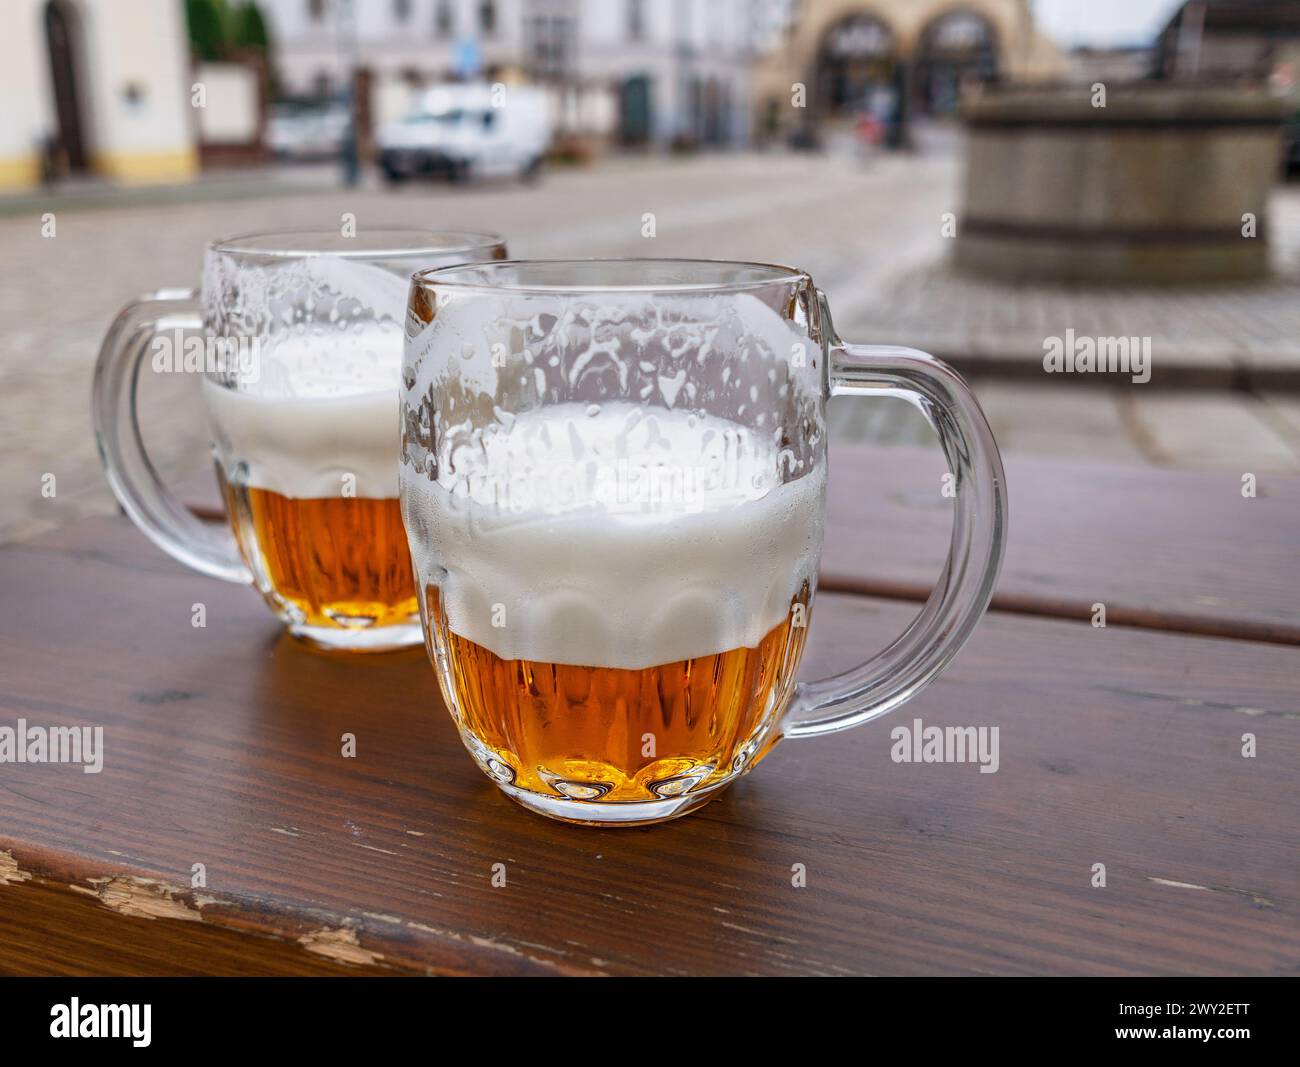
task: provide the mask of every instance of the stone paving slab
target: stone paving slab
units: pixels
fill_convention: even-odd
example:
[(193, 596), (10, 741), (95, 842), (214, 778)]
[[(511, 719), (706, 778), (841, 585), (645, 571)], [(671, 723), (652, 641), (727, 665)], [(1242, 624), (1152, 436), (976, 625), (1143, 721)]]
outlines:
[(1024, 453), (1080, 460), (1147, 463), (1152, 460), (1133, 436), (1126, 409), (1127, 390), (1120, 388), (1098, 388), (976, 379), (972, 384), (1001, 448), (1009, 453)]
[[(840, 331), (868, 329), (874, 341), (911, 344), (940, 356), (968, 373), (1035, 379), (1045, 377), (1043, 363), (1045, 338), (1064, 338), (1068, 328), (1078, 337), (1151, 337), (1153, 384), (1226, 388), (1250, 387), (1300, 389), (1300, 186), (1279, 187), (1273, 199), (1275, 276), (1265, 283), (1146, 288), (1011, 284), (957, 274), (943, 253), (899, 272), (880, 288), (840, 299)], [(1098, 384), (1107, 384), (1105, 376), (1093, 375)]]
[(1295, 449), (1300, 450), (1300, 396), (1293, 394), (1266, 392), (1261, 398), (1264, 405), (1263, 416), (1278, 433)]
[[(1106, 388), (1050, 385), (980, 378), (970, 382), (1005, 455), (1036, 455), (1084, 461), (1122, 462), (1191, 470), (1300, 473), (1300, 400), (1284, 395), (1267, 400), (1243, 393), (1148, 389), (1143, 386)], [(884, 398), (837, 398), (828, 409), (828, 428), (833, 442), (937, 445), (936, 437), (918, 410), (900, 400)]]
[(1282, 472), (1300, 470), (1300, 450), (1288, 442), (1260, 412), (1263, 402), (1254, 397), (1239, 395), (1210, 395), (1186, 392), (1160, 393), (1135, 392), (1129, 395), (1137, 430), (1148, 454), (1161, 461), (1192, 467), (1250, 472)]

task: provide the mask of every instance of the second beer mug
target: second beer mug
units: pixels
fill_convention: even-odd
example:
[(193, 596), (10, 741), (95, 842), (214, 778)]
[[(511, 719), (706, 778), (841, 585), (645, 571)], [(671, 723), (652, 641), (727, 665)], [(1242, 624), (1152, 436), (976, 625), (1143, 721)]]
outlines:
[[(536, 812), (579, 823), (636, 824), (671, 818), (697, 807), (760, 761), (780, 737), (821, 734), (869, 720), (907, 701), (952, 660), (988, 604), (1002, 553), (1006, 505), (1003, 471), (988, 425), (965, 384), (943, 364), (916, 350), (843, 344), (835, 335), (824, 300), (805, 273), (778, 266), (705, 261), (498, 262), (422, 272), (413, 278), (403, 379), (402, 503), (429, 650), (448, 706), (471, 755), (510, 797)], [(827, 466), (824, 403), (829, 395), (896, 395), (918, 403), (938, 430), (956, 480), (956, 506), (950, 559), (928, 604), (898, 641), (859, 668), (825, 681), (796, 684), (821, 553)]]
[[(218, 241), (206, 253), (202, 292), (164, 291), (123, 309), (105, 339), (94, 378), (95, 429), (109, 482), (129, 515), (163, 550), (206, 574), (254, 585), (295, 635), (330, 649), (383, 650), (421, 641), (411, 569), (397, 499), (398, 440), (396, 406), (408, 279), (415, 269), (505, 257), (504, 244), (495, 235), (402, 229), (365, 231), (352, 238), (333, 231), (261, 234)], [(158, 371), (200, 372), (216, 464), (233, 529), (225, 530), (199, 522), (164, 489), (143, 449), (135, 415), (135, 386), (143, 366)]]

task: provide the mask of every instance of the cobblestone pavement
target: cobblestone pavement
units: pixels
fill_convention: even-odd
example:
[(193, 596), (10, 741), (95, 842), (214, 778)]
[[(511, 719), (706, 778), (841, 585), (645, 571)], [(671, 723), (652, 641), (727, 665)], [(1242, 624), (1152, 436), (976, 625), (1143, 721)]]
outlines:
[[(535, 188), (509, 184), (459, 188), (437, 185), (339, 191), (308, 182), (290, 192), (269, 185), (271, 195), (148, 201), (136, 194), (110, 209), (83, 209), (55, 200), (56, 237), (41, 237), (39, 203), (0, 218), (0, 542), (33, 535), (87, 513), (112, 510), (90, 429), (89, 396), (93, 361), (103, 332), (122, 303), (156, 288), (197, 284), (203, 245), (214, 237), (265, 228), (336, 227), (343, 212), (355, 213), (359, 228), (392, 224), (494, 229), (507, 235), (514, 256), (675, 255), (788, 262), (806, 268), (828, 293), (841, 334), (860, 341), (899, 341), (963, 356), (1000, 342), (1002, 352), (1019, 345), (1041, 365), (1042, 337), (1068, 326), (1098, 334), (1151, 333), (1176, 339), (1185, 353), (1214, 340), (1204, 358), (1300, 361), (1294, 241), (1283, 241), (1283, 279), (1252, 291), (1095, 296), (959, 282), (940, 267), (949, 245), (940, 235), (941, 215), (957, 209), (958, 159), (944, 154), (872, 160), (749, 155), (684, 159), (613, 159), (587, 170), (550, 172)], [(1042, 381), (1003, 381), (976, 375), (975, 386), (1006, 449), (1184, 466), (1300, 470), (1300, 407), (1293, 392), (1162, 391), (1156, 386), (1097, 386), (1040, 374)], [(207, 464), (206, 433), (195, 382), (184, 376), (147, 375), (142, 384), (142, 420), (155, 463), (166, 479), (195, 473)], [(834, 435), (859, 439), (926, 441), (930, 432), (914, 409), (898, 401), (836, 401), (830, 414)], [(1300, 230), (1300, 195), (1290, 189), (1278, 195), (1279, 230)], [(644, 213), (654, 213), (656, 236), (641, 237)], [(52, 500), (40, 492), (47, 472), (58, 479)]]
[(921, 347), (959, 362), (973, 373), (994, 365), (1002, 374), (1041, 378), (1045, 337), (1063, 337), (1067, 328), (1082, 337), (1150, 337), (1153, 386), (1192, 384), (1229, 388), (1236, 382), (1266, 386), (1284, 381), (1290, 389), (1300, 383), (1300, 190), (1286, 190), (1275, 197), (1279, 223), (1275, 240), (1277, 274), (1264, 283), (1142, 289), (1019, 284), (1013, 288), (996, 282), (960, 276), (941, 259), (899, 272), (880, 292), (855, 310), (855, 320), (869, 323), (882, 338)]

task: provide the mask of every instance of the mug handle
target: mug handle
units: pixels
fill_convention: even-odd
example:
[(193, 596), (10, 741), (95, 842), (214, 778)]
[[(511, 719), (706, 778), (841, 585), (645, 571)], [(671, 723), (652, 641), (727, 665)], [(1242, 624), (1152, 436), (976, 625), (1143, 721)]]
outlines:
[(1006, 481), (1001, 459), (985, 416), (967, 385), (951, 367), (926, 353), (902, 347), (845, 344), (829, 329), (828, 374), (830, 396), (892, 396), (906, 398), (920, 409), (937, 432), (955, 482), (955, 508), (949, 555), (936, 585), (921, 612), (892, 644), (862, 665), (826, 679), (797, 684), (780, 728), (786, 737), (814, 736), (847, 728), (881, 717), (915, 696), (948, 665), (968, 639), (990, 601), (1004, 551), (1007, 517)]
[(109, 485), (128, 516), (162, 550), (201, 573), (247, 585), (253, 580), (227, 523), (203, 523), (164, 486), (146, 452), (137, 418), (136, 394), (142, 362), (153, 338), (162, 331), (202, 329), (199, 300), (193, 290), (166, 288), (125, 306), (113, 321), (101, 346), (95, 369), (92, 394), (92, 413), (97, 444)]

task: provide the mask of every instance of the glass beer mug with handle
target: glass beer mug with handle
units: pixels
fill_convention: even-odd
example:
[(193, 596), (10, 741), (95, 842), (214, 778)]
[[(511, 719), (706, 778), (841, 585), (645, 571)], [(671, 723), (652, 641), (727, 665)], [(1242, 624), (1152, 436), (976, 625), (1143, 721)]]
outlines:
[[(93, 406), (96, 436), (109, 483), (128, 515), (154, 542), (178, 560), (208, 575), (254, 585), (292, 633), (322, 648), (379, 651), (421, 642), (410, 562), (397, 499), (397, 399), (409, 278), (417, 269), (505, 257), (505, 246), (496, 235), (411, 229), (374, 230), (347, 237), (337, 231), (266, 233), (221, 240), (207, 248), (201, 293), (169, 289), (129, 305), (119, 313), (103, 342), (95, 372)], [(202, 393), (231, 528), (198, 520), (165, 489), (144, 449), (136, 419), (135, 388), (142, 371), (202, 371)]]
[[(502, 262), (421, 272), (412, 279), (403, 372), (401, 498), (428, 649), (446, 702), (471, 755), (506, 794), (534, 812), (585, 824), (642, 824), (684, 815), (756, 765), (781, 737), (813, 736), (869, 721), (910, 699), (951, 661), (987, 607), (1002, 555), (1006, 516), (1005, 480), (995, 442), (973, 395), (950, 367), (917, 350), (845, 344), (834, 333), (825, 301), (806, 273), (780, 266), (688, 260)], [(957, 486), (951, 552), (937, 587), (913, 624), (886, 650), (856, 669), (826, 680), (796, 683), (821, 553), (827, 468), (825, 400), (835, 395), (904, 397), (921, 406), (940, 435)]]

